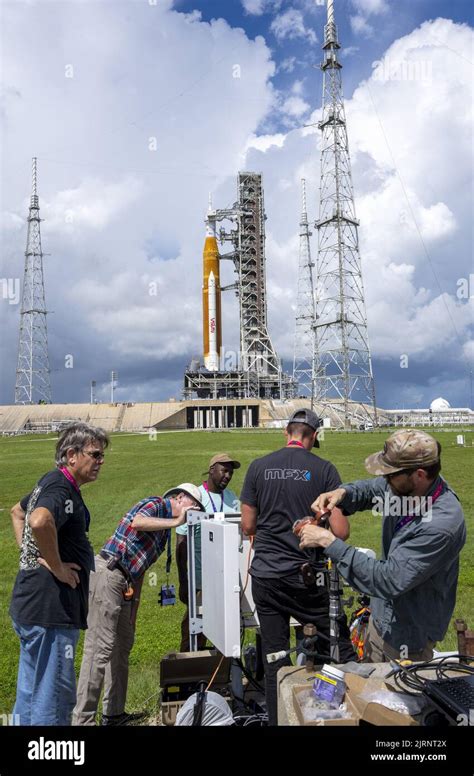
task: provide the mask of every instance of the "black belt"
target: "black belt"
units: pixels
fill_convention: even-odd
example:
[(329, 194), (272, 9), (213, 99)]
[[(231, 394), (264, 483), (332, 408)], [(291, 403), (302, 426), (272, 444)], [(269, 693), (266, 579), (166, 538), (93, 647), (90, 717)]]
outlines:
[(113, 570), (118, 569), (128, 582), (131, 578), (130, 574), (115, 556), (103, 550), (99, 551), (99, 556), (108, 562), (108, 566), (109, 570)]

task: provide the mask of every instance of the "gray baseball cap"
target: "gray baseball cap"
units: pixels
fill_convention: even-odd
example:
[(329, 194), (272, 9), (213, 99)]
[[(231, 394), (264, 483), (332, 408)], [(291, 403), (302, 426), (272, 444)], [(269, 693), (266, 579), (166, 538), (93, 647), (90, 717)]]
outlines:
[[(314, 430), (317, 431), (323, 423), (323, 421), (316, 413), (309, 409), (299, 409), (292, 414), (288, 421), (288, 425), (291, 423), (302, 423), (307, 425)], [(318, 439), (316, 437), (313, 447), (319, 448), (320, 446)]]

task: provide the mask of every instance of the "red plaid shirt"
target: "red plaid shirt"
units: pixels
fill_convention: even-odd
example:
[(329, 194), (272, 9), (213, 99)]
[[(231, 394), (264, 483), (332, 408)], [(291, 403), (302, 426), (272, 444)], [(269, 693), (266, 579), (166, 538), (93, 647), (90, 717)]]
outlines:
[(169, 530), (161, 530), (154, 532), (136, 531), (131, 524), (134, 517), (139, 514), (152, 518), (171, 519), (172, 515), (171, 506), (169, 500), (158, 497), (151, 497), (142, 500), (133, 506), (120, 521), (114, 533), (105, 544), (102, 549), (119, 560), (120, 564), (128, 571), (132, 580), (137, 581), (159, 557), (165, 548)]

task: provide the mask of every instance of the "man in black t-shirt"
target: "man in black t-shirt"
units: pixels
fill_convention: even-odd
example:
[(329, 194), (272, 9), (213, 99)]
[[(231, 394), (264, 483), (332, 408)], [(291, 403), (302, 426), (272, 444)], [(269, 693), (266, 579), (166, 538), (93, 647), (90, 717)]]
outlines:
[[(252, 578), (252, 592), (259, 618), (265, 669), (267, 710), (270, 725), (277, 725), (277, 672), (284, 665), (292, 665), (288, 657), (269, 664), (266, 657), (269, 653), (289, 650), (289, 621), (292, 616), (303, 625), (312, 622), (323, 636), (317, 640), (315, 650), (322, 655), (329, 655), (329, 600), (326, 575), (319, 560), (319, 554), (300, 550), (299, 540), (292, 530), (295, 521), (311, 515), (311, 505), (330, 483), (333, 490), (342, 482), (333, 464), (311, 453), (312, 447), (319, 447), (317, 436), (321, 421), (312, 410), (299, 410), (292, 414), (286, 430), (287, 438), (286, 447), (252, 462), (247, 472), (241, 494), (243, 531), (248, 535), (255, 535), (253, 559), (250, 570)], [(355, 658), (346, 623), (340, 623), (340, 660), (344, 662)], [(344, 540), (349, 534), (348, 520), (336, 509), (331, 513), (330, 526), (334, 534)], [(315, 578), (312, 582), (302, 575), (303, 564), (308, 564)]]
[(90, 516), (80, 491), (81, 485), (97, 480), (109, 440), (104, 430), (82, 423), (73, 423), (60, 435), (56, 448), (56, 469), (44, 475), (32, 491), (13, 507), (11, 512), (16, 541), (20, 548), (20, 569), (15, 581), (10, 608), (14, 628), (20, 639), (20, 656), (14, 712), (21, 725), (69, 725), (76, 698), (74, 663), (75, 650), (80, 630), (87, 627), (89, 575), (94, 566), (92, 547), (87, 538)]

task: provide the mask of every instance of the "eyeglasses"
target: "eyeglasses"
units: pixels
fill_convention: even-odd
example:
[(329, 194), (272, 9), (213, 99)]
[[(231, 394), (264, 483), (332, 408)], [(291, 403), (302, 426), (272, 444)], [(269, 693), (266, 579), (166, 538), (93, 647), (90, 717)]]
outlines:
[(403, 469), (396, 472), (384, 475), (385, 478), (389, 481), (394, 477), (404, 474), (408, 475), (413, 473), (417, 469)]
[(83, 453), (88, 455), (92, 458), (97, 461), (104, 460), (105, 458), (105, 454), (101, 451), (97, 450), (91, 451), (82, 450)]

